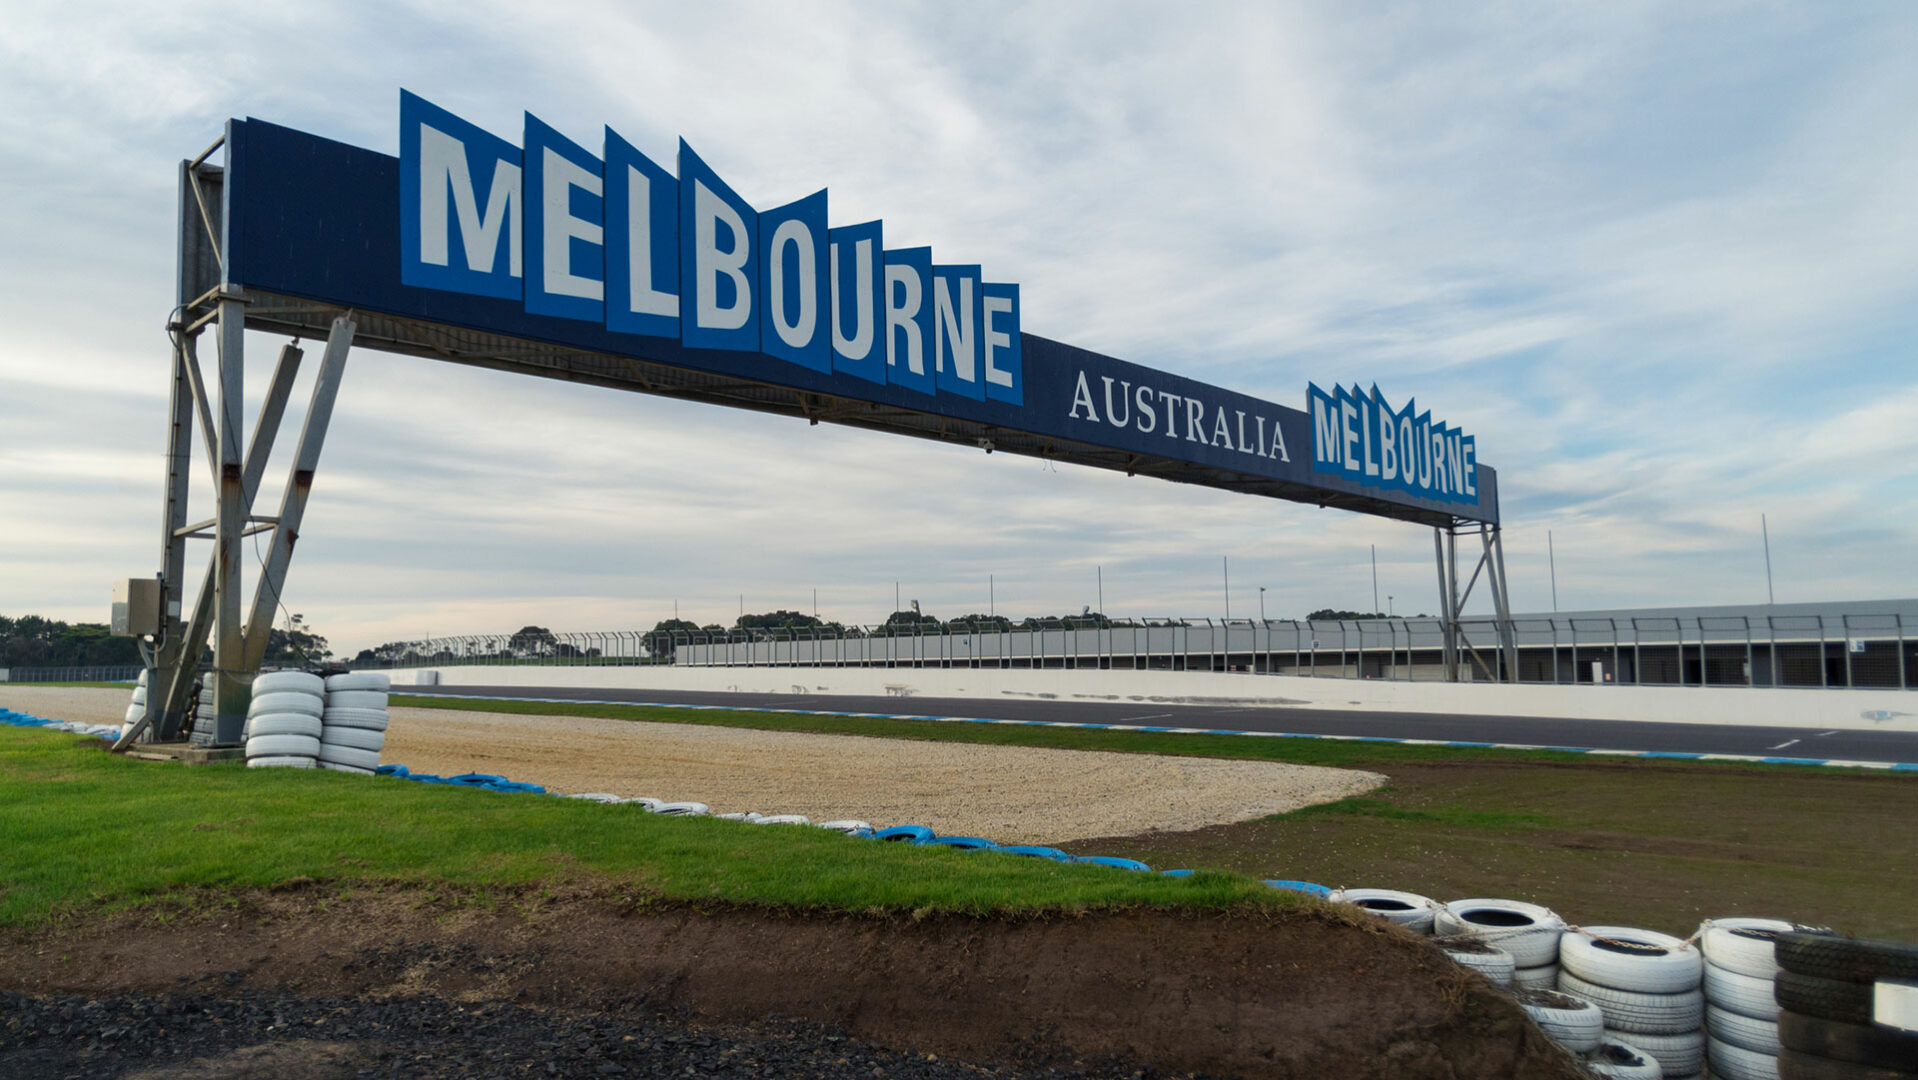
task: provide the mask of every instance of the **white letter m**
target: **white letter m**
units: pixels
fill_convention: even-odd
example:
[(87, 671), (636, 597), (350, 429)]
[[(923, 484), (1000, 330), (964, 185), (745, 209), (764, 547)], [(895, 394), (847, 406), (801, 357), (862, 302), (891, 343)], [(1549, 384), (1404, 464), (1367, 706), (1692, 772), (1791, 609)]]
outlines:
[(480, 273), (494, 273), (502, 223), (508, 235), (508, 275), (521, 277), (521, 167), (504, 160), (497, 161), (482, 218), (462, 141), (422, 123), (420, 146), (420, 197), (421, 262), (445, 267), (449, 262), (448, 192), (457, 216), (468, 269)]

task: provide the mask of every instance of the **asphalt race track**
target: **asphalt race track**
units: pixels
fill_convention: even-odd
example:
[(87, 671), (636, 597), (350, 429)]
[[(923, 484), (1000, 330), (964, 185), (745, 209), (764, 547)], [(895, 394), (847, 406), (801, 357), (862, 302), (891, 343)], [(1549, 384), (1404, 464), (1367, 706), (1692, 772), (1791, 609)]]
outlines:
[[(1918, 764), (1918, 733), (1572, 719), (1468, 716), (1278, 707), (1240, 707), (1040, 700), (772, 694), (598, 688), (435, 686), (423, 691), (435, 695), (741, 707), (771, 711), (798, 710), (1225, 730), (1424, 740), (1449, 740), (1656, 753), (1729, 754), (1765, 757)], [(412, 687), (394, 686), (395, 694), (413, 693)]]

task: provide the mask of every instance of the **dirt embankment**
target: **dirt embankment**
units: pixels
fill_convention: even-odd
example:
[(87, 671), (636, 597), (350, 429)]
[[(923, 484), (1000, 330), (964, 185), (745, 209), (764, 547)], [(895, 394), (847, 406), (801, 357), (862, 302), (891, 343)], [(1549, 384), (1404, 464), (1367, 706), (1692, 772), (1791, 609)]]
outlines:
[(465, 1001), (509, 1000), (582, 1009), (642, 995), (720, 1022), (775, 1014), (830, 1025), (871, 1043), (981, 1061), (1100, 1058), (1224, 1076), (1392, 1078), (1572, 1078), (1574, 1067), (1501, 994), (1452, 965), (1429, 943), (1330, 909), (1202, 914), (1145, 911), (996, 919), (798, 914), (638, 902), (614, 896), (496, 898), (488, 907), (431, 900), (415, 892), (364, 892), (344, 898), (314, 889), (244, 898), (237, 909), (219, 903), (161, 922), (145, 915), (0, 937), (0, 987), (35, 994), (281, 990), (302, 994), (441, 995)]

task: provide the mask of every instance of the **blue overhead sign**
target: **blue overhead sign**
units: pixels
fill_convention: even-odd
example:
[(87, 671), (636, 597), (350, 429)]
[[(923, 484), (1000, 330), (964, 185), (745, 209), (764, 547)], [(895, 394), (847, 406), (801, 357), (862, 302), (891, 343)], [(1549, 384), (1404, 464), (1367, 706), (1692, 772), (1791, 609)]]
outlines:
[(525, 312), (600, 324), (613, 333), (674, 340), (693, 348), (755, 353), (823, 374), (840, 373), (925, 394), (1024, 404), (1017, 286), (987, 281), (979, 265), (933, 263), (930, 247), (887, 249), (879, 220), (829, 229), (826, 190), (762, 211), (739, 194), (682, 139), (677, 149), (677, 177), (608, 127), (597, 155), (528, 113), (518, 147), (409, 92), (401, 92), (400, 210), (403, 239), (400, 280), (415, 287), (522, 301)]
[(921, 424), (862, 423), (913, 434), (944, 433), (955, 420), (966, 438), (1277, 497), (1423, 520), (1498, 520), (1496, 473), (1477, 463), (1474, 441), (1423, 413), (1391, 409), (1377, 392), (1308, 390), (1310, 413), (1025, 333), (1019, 285), (992, 279), (976, 260), (937, 261), (924, 239), (888, 230), (880, 220), (834, 224), (826, 190), (761, 203), (736, 190), (683, 140), (670, 169), (609, 127), (589, 147), (528, 114), (514, 143), (410, 93), (401, 92), (398, 159), (256, 120), (231, 122), (226, 147), (224, 275), (233, 287), (359, 309), (522, 342), (538, 343), (878, 407), (870, 416), (919, 417)]
[(1308, 383), (1312, 438), (1312, 464), (1315, 472), (1337, 476), (1376, 489), (1407, 493), (1442, 502), (1476, 505), (1478, 500), (1475, 438), (1432, 418), (1430, 412), (1419, 413), (1410, 399), (1402, 410), (1393, 410), (1375, 385), (1369, 393), (1337, 386), (1330, 394)]

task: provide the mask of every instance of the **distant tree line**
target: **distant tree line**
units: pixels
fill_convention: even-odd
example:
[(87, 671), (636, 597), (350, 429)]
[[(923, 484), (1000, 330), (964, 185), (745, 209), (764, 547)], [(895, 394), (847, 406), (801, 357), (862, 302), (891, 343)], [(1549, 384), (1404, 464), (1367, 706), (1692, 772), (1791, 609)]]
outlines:
[(135, 639), (111, 636), (109, 625), (102, 623), (69, 623), (33, 615), (14, 618), (0, 616), (0, 667), (128, 666), (141, 663)]
[[(69, 623), (33, 615), (14, 618), (0, 615), (0, 667), (61, 667), (138, 666), (142, 661), (135, 638), (113, 636), (105, 623)], [(266, 661), (274, 663), (322, 661), (332, 656), (326, 638), (307, 629), (301, 616), (293, 615), (291, 630), (270, 629)], [(211, 661), (210, 647), (202, 658)]]

